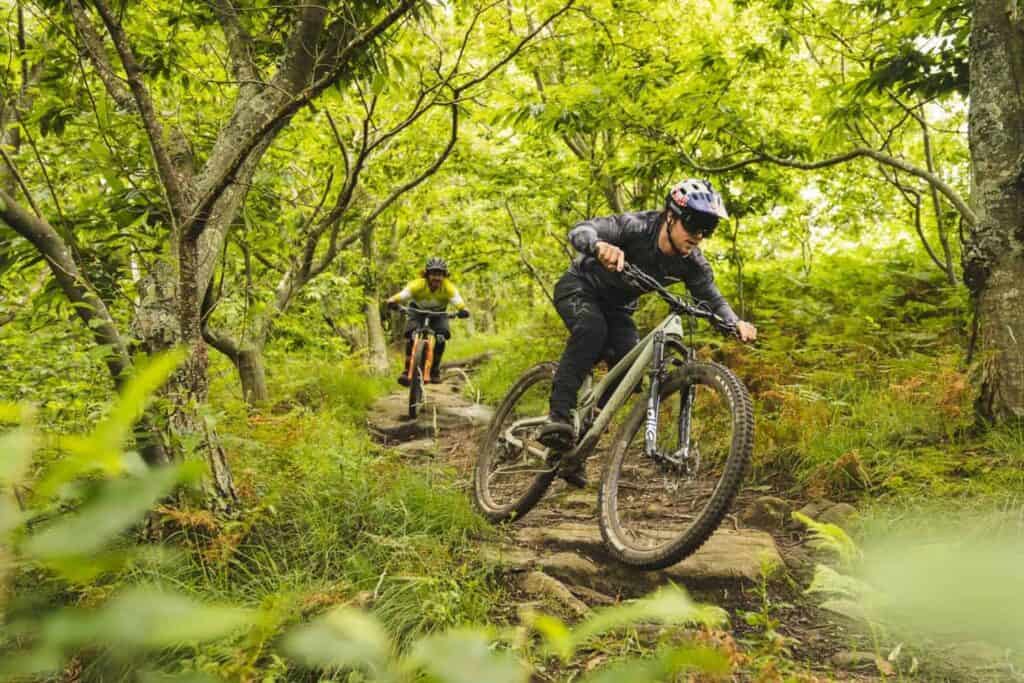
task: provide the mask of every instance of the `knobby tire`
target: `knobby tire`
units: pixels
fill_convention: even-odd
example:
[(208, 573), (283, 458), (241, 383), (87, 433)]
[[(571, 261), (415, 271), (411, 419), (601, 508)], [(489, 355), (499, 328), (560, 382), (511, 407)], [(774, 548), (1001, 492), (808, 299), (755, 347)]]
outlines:
[(496, 503), (491, 495), (489, 478), (494, 460), (500, 456), (499, 440), (504, 422), (530, 387), (540, 382), (549, 381), (554, 377), (557, 363), (545, 362), (531, 368), (518, 379), (497, 408), (482, 442), (474, 470), (474, 496), (477, 507), (491, 522), (498, 523), (520, 518), (538, 503), (551, 485), (556, 473), (553, 465), (537, 473), (514, 500), (504, 505)]
[(727, 368), (715, 363), (696, 362), (687, 364), (667, 378), (660, 391), (663, 399), (693, 383), (700, 384), (715, 390), (727, 403), (732, 419), (732, 440), (723, 470), (711, 496), (696, 520), (674, 540), (650, 551), (632, 547), (618, 520), (618, 498), (619, 474), (633, 438), (644, 429), (646, 414), (646, 401), (639, 401), (616, 436), (602, 479), (599, 495), (600, 529), (607, 548), (615, 558), (624, 563), (645, 570), (661, 569), (679, 562), (697, 551), (717, 529), (739, 491), (753, 451), (754, 421), (752, 401), (743, 383)]

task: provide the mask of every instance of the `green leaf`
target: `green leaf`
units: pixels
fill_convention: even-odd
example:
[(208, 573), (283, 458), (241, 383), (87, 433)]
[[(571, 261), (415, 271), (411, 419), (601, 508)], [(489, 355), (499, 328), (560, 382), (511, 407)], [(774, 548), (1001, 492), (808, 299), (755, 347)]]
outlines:
[(63, 611), (49, 620), (44, 626), (44, 641), (70, 647), (79, 647), (91, 644), (106, 644), (114, 646), (111, 651), (116, 654), (178, 646), (221, 638), (252, 622), (257, 616), (255, 611), (232, 607), (205, 605), (182, 595), (151, 588), (140, 587), (127, 590), (115, 597), (98, 610), (71, 609)]
[(70, 435), (61, 438), (59, 443), (68, 456), (51, 469), (38, 485), (37, 492), (40, 497), (52, 496), (60, 487), (83, 473), (98, 470), (111, 476), (136, 469), (132, 467), (139, 456), (128, 456), (123, 452), (124, 444), (131, 433), (134, 424), (142, 414), (149, 399), (158, 388), (163, 385), (184, 358), (184, 350), (179, 349), (156, 356), (137, 370), (135, 374), (125, 385), (106, 419), (102, 422), (87, 436)]
[(353, 608), (339, 607), (309, 624), (296, 628), (285, 637), (283, 647), (287, 654), (311, 667), (339, 667), (368, 669), (372, 672), (385, 673), (391, 653), (390, 639), (381, 624), (371, 616)]
[(444, 683), (477, 683), (485, 680), (491, 683), (519, 683), (528, 680), (529, 672), (507, 652), (495, 652), (487, 638), (480, 632), (457, 630), (422, 639), (415, 644), (407, 661), (408, 665), (425, 672)]
[(619, 606), (610, 607), (600, 611), (577, 627), (572, 633), (573, 651), (593, 637), (612, 630), (637, 623), (653, 622), (667, 624), (692, 623), (711, 626), (719, 626), (727, 621), (727, 613), (719, 607), (695, 603), (683, 589), (668, 587), (659, 590), (647, 597)]
[(150, 470), (141, 477), (129, 477), (101, 483), (92, 500), (70, 516), (57, 522), (31, 538), (26, 544), (25, 551), (36, 559), (47, 560), (90, 555), (98, 551), (112, 538), (136, 522), (161, 498), (166, 495), (182, 476), (182, 467), (166, 467)]
[(555, 617), (547, 615), (537, 615), (529, 619), (530, 626), (539, 632), (546, 642), (548, 651), (566, 661), (572, 658), (574, 648), (573, 635), (565, 624)]
[(29, 463), (35, 444), (35, 437), (33, 431), (25, 427), (21, 427), (0, 435), (0, 488), (20, 482)]

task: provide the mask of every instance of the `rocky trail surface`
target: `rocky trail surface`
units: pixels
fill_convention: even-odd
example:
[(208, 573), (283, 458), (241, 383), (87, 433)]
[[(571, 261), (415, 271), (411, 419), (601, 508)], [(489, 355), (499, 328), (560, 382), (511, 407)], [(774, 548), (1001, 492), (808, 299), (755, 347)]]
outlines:
[[(906, 679), (914, 660), (891, 662), (873, 646), (867, 629), (846, 617), (821, 610), (804, 592), (810, 581), (816, 559), (808, 547), (806, 530), (791, 520), (795, 508), (813, 519), (842, 524), (857, 512), (850, 505), (823, 500), (794, 502), (770, 495), (767, 486), (749, 486), (740, 493), (731, 513), (707, 543), (694, 555), (667, 569), (652, 572), (638, 571), (610, 559), (603, 545), (597, 519), (597, 489), (603, 465), (601, 449), (587, 462), (588, 487), (579, 491), (557, 479), (539, 505), (517, 522), (497, 530), (498, 542), (487, 541), (482, 554), (503, 574), (521, 607), (538, 607), (573, 622), (586, 617), (595, 608), (648, 593), (659, 586), (671, 583), (685, 587), (695, 598), (728, 609), (732, 626), (727, 636), (739, 649), (798, 663), (806, 672), (805, 677), (785, 680), (881, 680), (897, 675)], [(454, 468), (467, 496), (471, 496), (471, 480), (477, 444), (493, 414), (491, 409), (466, 397), (473, 394), (472, 382), (464, 367), (447, 370), (444, 384), (426, 386), (426, 407), (414, 421), (407, 418), (407, 392), (399, 390), (378, 401), (369, 414), (369, 428), (376, 438), (419, 467)], [(935, 679), (911, 675), (914, 680), (953, 680), (944, 676)], [(514, 620), (517, 609), (513, 606), (509, 613)]]

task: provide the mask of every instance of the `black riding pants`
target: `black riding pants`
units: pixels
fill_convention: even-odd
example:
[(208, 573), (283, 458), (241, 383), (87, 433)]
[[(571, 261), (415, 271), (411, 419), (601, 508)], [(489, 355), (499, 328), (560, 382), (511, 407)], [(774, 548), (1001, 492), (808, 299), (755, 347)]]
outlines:
[[(446, 341), (451, 335), (448, 317), (440, 316), (431, 316), (429, 324), (430, 328), (435, 332), (436, 338), (433, 366), (435, 371), (439, 371), (446, 346)], [(424, 316), (420, 314), (412, 314), (408, 317), (404, 333), (406, 340), (405, 358), (407, 364), (412, 348), (412, 333), (422, 325)]]
[(554, 292), (555, 307), (569, 330), (570, 336), (553, 381), (550, 408), (551, 415), (565, 420), (576, 405), (578, 391), (588, 374), (601, 359), (607, 360), (610, 366), (614, 365), (638, 343), (639, 338), (631, 310), (603, 302), (593, 289), (571, 272), (567, 272), (556, 285)]

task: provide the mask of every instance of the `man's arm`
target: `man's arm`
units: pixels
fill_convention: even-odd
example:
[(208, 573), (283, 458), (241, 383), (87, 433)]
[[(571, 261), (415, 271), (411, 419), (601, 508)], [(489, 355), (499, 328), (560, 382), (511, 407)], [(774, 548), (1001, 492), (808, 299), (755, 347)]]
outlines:
[(703, 302), (710, 306), (711, 310), (728, 323), (735, 324), (737, 335), (741, 341), (750, 343), (757, 339), (757, 330), (754, 325), (739, 318), (714, 283), (713, 273), (709, 263), (699, 253), (693, 255), (696, 259), (699, 266), (698, 275), (690, 280), (686, 281), (687, 288), (698, 301)]
[(697, 252), (690, 255), (697, 267), (695, 276), (686, 278), (685, 283), (689, 291), (697, 301), (707, 304), (711, 310), (728, 323), (738, 322), (739, 317), (733, 310), (714, 282), (714, 275), (710, 265), (701, 253)]
[(624, 253), (620, 247), (623, 242), (626, 230), (625, 224), (620, 216), (613, 216), (590, 219), (577, 224), (569, 234), (569, 242), (580, 252), (586, 255), (595, 257), (607, 269), (613, 271), (622, 271), (625, 259)]
[(446, 279), (446, 294), (448, 295), (449, 305), (453, 306), (460, 311), (466, 309), (466, 305), (461, 295), (455, 285)]
[(391, 304), (404, 303), (410, 300), (413, 296), (413, 290), (418, 280), (413, 280), (406, 284), (406, 286), (399, 292), (393, 295), (387, 299), (386, 303)]
[(594, 218), (578, 223), (569, 233), (568, 238), (573, 247), (581, 253), (590, 256), (597, 256), (597, 242), (604, 242), (617, 246), (621, 245), (623, 237), (623, 227), (615, 216)]

